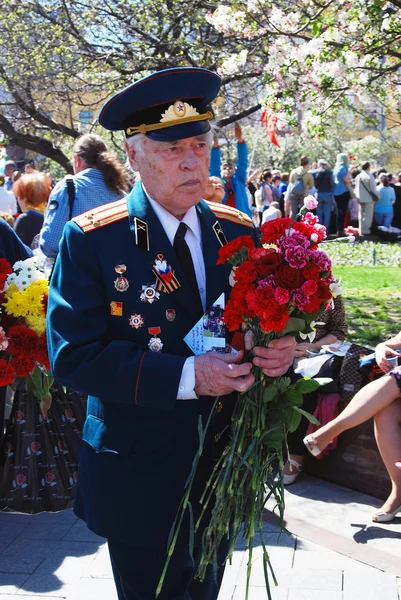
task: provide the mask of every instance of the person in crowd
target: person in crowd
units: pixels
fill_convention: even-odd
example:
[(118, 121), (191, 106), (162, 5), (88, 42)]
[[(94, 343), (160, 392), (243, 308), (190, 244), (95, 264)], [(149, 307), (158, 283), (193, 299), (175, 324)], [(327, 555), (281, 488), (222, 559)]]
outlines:
[(262, 218), (262, 223), (280, 218), (282, 217), (282, 214), (279, 207), (279, 203), (275, 201), (272, 201), (267, 209), (263, 211)]
[(249, 173), (248, 172), (248, 176), (246, 184), (248, 191), (252, 199), (251, 206), (255, 207), (255, 192), (257, 189), (258, 170), (256, 169)]
[(349, 224), (353, 227), (358, 228), (359, 224), (359, 207), (358, 200), (355, 195), (349, 201), (347, 209), (347, 213), (349, 214)]
[(362, 171), (355, 177), (355, 193), (358, 203), (358, 210), (359, 234), (363, 236), (371, 233), (374, 211), (374, 203), (378, 200), (379, 196), (374, 176), (371, 172), (371, 165), (368, 161), (362, 164)]
[[(319, 323), (316, 327), (316, 333), (313, 342), (298, 341), (295, 351), (295, 360), (309, 358), (312, 353), (319, 353), (323, 345), (328, 345), (333, 344), (339, 341), (344, 341), (348, 333), (348, 328), (346, 322), (344, 304), (341, 295), (333, 299), (334, 304), (333, 307), (323, 312), (318, 319)], [(305, 416), (303, 417), (299, 426), (296, 431), (288, 434), (287, 439), (289, 454), (287, 462), (284, 468), (283, 481), (284, 485), (291, 485), (302, 471), (306, 449), (303, 442), (309, 423)], [(312, 414), (316, 408), (319, 390), (314, 392), (304, 395), (303, 404), (303, 409)], [(324, 388), (320, 391), (324, 394)]]
[(16, 172), (16, 166), (14, 162), (12, 161), (6, 161), (4, 166), (5, 184), (4, 186), (6, 190), (10, 192), (12, 191), (13, 183), (13, 174), (15, 170)]
[(275, 202), (280, 203), (281, 195), (279, 188), (281, 181), (281, 177), (278, 175), (273, 175), (272, 178), (271, 188), (272, 194), (272, 200)]
[(48, 179), (45, 174), (37, 172), (32, 174), (24, 174), (14, 185), (13, 190), (17, 197), (22, 213), (15, 221), (14, 225), (14, 229), (25, 245), (31, 246), (33, 240), (41, 231), (43, 224), (43, 214), (51, 191), (51, 187)]
[(27, 174), (34, 174), (38, 172), (36, 168), (35, 170), (35, 165), (33, 161), (29, 161), (29, 162), (25, 164), (24, 169), (24, 173)]
[(255, 208), (256, 208), (254, 220), (256, 227), (260, 227), (262, 223), (262, 221), (264, 205), (262, 196), (261, 183), (257, 183), (257, 189), (255, 193)]
[[(23, 260), (32, 256), (32, 251), (26, 246), (22, 242), (12, 228), (5, 220), (0, 218), (0, 258), (7, 260), (12, 266), (15, 262)], [(4, 432), (5, 405), (6, 403), (6, 386), (0, 386), (0, 447)]]
[(373, 514), (372, 520), (376, 522), (391, 522), (401, 510), (401, 473), (394, 467), (401, 454), (401, 368), (393, 365), (398, 363), (398, 355), (397, 350), (401, 349), (401, 332), (394, 337), (378, 345), (375, 350), (377, 364), (386, 375), (371, 382), (359, 390), (339, 416), (305, 438), (304, 443), (307, 449), (316, 456), (328, 445), (333, 438), (373, 417), (374, 419), (375, 435), (379, 451), (389, 475), (392, 487), (390, 494), (381, 508)]
[(319, 203), (316, 209), (316, 213), (321, 224), (325, 226), (327, 231), (329, 230), (332, 209), (333, 201), (333, 188), (334, 182), (333, 177), (333, 173), (329, 168), (327, 161), (320, 159), (317, 164), (317, 169), (312, 171), (312, 173), (316, 190), (316, 198)]
[[(222, 293), (230, 294), (230, 265), (215, 265), (222, 242), (246, 234), (256, 237), (250, 217), (227, 205), (209, 205), (201, 199), (209, 179), (210, 151), (213, 141), (209, 119), (213, 117), (209, 105), (219, 92), (221, 78), (209, 70), (184, 67), (153, 73), (114, 95), (103, 107), (97, 120), (108, 130), (124, 130), (129, 164), (142, 177), (127, 198), (84, 214), (67, 223), (50, 285), (48, 316), (49, 353), (55, 380), (89, 395), (88, 414), (83, 432), (75, 513), (94, 531), (107, 538), (119, 600), (152, 600), (165, 562), (169, 533), (183, 495), (185, 483), (199, 445), (198, 422), (207, 420), (216, 395), (221, 403), (205, 436), (205, 451), (193, 485), (191, 503), (195, 520), (200, 510), (199, 497), (219, 455), (225, 447), (225, 433), (216, 434), (228, 428), (236, 393), (252, 386), (251, 362), (243, 362), (243, 352), (234, 355), (211, 352), (194, 356), (183, 339)], [(175, 548), (159, 599), (188, 598), (216, 600), (224, 569), (209, 568), (203, 582), (193, 578), (197, 566), (189, 554), (187, 521)], [(269, 343), (269, 348), (254, 347), (254, 361), (268, 377), (285, 373), (292, 362), (295, 344), (290, 336)], [(194, 557), (200, 552), (198, 533), (194, 540)], [(222, 545), (219, 561), (224, 561), (227, 550)], [(167, 268), (174, 278), (162, 278)]]
[(401, 229), (401, 173), (398, 173), (396, 177), (393, 178), (394, 180), (393, 184), (390, 183), (394, 190), (396, 200), (393, 206), (394, 214), (393, 221), (392, 225), (397, 228)]
[(13, 227), (15, 220), (13, 216), (12, 216), (7, 212), (0, 212), (0, 218), (4, 220), (12, 227)]
[(7, 213), (12, 216), (16, 214), (17, 210), (17, 204), (16, 199), (12, 191), (7, 191), (5, 186), (6, 180), (5, 175), (0, 174), (0, 210)]
[(124, 197), (127, 184), (127, 174), (119, 162), (115, 153), (110, 152), (102, 138), (94, 134), (85, 134), (76, 141), (73, 150), (73, 167), (75, 175), (72, 182), (68, 183), (69, 177), (62, 179), (55, 187), (50, 196), (40, 237), (40, 248), (47, 257), (53, 259), (57, 256), (59, 244), (65, 225), (69, 219), (99, 206)]
[(247, 145), (242, 134), (242, 129), (239, 123), (235, 121), (234, 128), (234, 132), (237, 142), (237, 161), (236, 165), (230, 160), (226, 161), (221, 165), (221, 152), (217, 135), (214, 136), (214, 142), (211, 150), (210, 163), (210, 175), (220, 177), (223, 179), (225, 187), (225, 196), (223, 200), (223, 204), (238, 209), (251, 217), (251, 211), (246, 188), (248, 161), (248, 154)]
[(351, 177), (349, 171), (349, 157), (345, 152), (337, 154), (335, 169), (333, 171), (334, 183), (333, 192), (337, 207), (337, 233), (340, 237), (344, 235), (344, 229), (345, 217), (349, 201), (351, 198), (350, 190), (351, 182)]
[(374, 220), (376, 225), (379, 226), (390, 227), (393, 221), (394, 213), (393, 205), (395, 204), (396, 198), (394, 189), (389, 184), (388, 176), (383, 172), (379, 177), (380, 184), (377, 189), (379, 196), (379, 200), (374, 205)]
[(314, 184), (312, 175), (308, 170), (309, 160), (306, 156), (300, 158), (300, 166), (292, 170), (289, 179), (289, 185), (286, 193), (285, 206), (285, 214), (291, 216), (289, 217), (294, 218), (303, 204), (303, 200), (309, 193)]
[(225, 189), (223, 180), (221, 178), (214, 176), (210, 176), (208, 184), (205, 191), (203, 195), (203, 199), (209, 201), (217, 203), (222, 203), (225, 195)]
[(268, 208), (273, 200), (272, 185), (272, 174), (270, 170), (267, 170), (262, 173), (261, 182), (261, 188), (260, 186), (261, 191), (264, 210)]
[(281, 174), (281, 182), (279, 186), (280, 198), (279, 205), (280, 203), (280, 209), (283, 215), (284, 215), (284, 200), (286, 192), (288, 187), (289, 181), (289, 175), (291, 175), (287, 172), (285, 172)]

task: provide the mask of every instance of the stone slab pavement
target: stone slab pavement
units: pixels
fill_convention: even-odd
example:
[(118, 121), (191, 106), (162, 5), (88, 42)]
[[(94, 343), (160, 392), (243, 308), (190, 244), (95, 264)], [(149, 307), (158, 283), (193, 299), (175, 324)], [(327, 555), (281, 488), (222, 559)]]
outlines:
[[(292, 534), (280, 533), (273, 513), (266, 511), (264, 536), (279, 585), (272, 590), (272, 600), (391, 600), (401, 600), (401, 518), (386, 526), (372, 526), (370, 515), (373, 507), (381, 505), (379, 500), (312, 478), (304, 476), (286, 492), (286, 527)], [(17, 513), (0, 513), (0, 600), (117, 600), (105, 539), (92, 534), (83, 522), (78, 520), (70, 510), (57, 513), (44, 513), (36, 515), (24, 515)], [(239, 541), (231, 565), (227, 567), (218, 600), (245, 600), (246, 573), (248, 554)], [(249, 600), (266, 599), (260, 542), (254, 551)]]

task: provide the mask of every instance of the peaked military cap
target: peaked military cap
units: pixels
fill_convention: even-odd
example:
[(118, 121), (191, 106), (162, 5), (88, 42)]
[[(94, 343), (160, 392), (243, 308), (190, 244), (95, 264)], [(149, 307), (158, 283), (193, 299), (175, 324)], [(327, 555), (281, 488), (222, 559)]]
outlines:
[(220, 77), (215, 73), (206, 69), (191, 67), (184, 67), (159, 71), (141, 79), (112, 96), (101, 109), (98, 119), (100, 124), (105, 128), (112, 131), (124, 130), (127, 137), (140, 133), (145, 134), (152, 139), (159, 141), (171, 141), (200, 135), (210, 130), (210, 120), (214, 117), (210, 104), (219, 92), (221, 81)]

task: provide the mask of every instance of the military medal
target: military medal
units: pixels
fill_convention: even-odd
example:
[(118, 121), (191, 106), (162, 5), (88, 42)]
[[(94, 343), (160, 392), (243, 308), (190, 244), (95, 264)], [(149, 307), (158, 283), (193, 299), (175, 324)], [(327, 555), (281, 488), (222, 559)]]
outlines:
[(140, 295), (140, 299), (144, 302), (148, 302), (152, 304), (155, 300), (159, 300), (160, 296), (160, 294), (156, 289), (156, 284), (154, 284), (149, 286), (145, 285), (142, 285), (142, 291)]
[(173, 322), (175, 320), (176, 316), (176, 311), (173, 309), (167, 309), (166, 312), (166, 318), (169, 322)]
[(153, 267), (153, 271), (156, 276), (157, 281), (156, 284), (156, 289), (163, 292), (170, 293), (179, 288), (180, 285), (177, 279), (171, 266), (167, 262), (163, 254), (158, 254), (154, 262)]
[(144, 325), (144, 320), (141, 315), (137, 314), (133, 314), (135, 315), (131, 315), (130, 320), (129, 318), (129, 323), (133, 328), (138, 329)]
[(122, 316), (123, 312), (123, 303), (121, 302), (115, 301), (111, 301), (110, 303), (110, 307), (111, 315), (114, 316)]
[(163, 345), (163, 344), (160, 338), (156, 337), (152, 337), (149, 341), (148, 346), (151, 351), (156, 352), (161, 352)]
[(127, 269), (126, 265), (120, 264), (122, 265), (116, 265), (115, 269), (116, 273), (120, 275), (114, 282), (114, 286), (116, 290), (120, 292), (124, 292), (128, 290), (129, 286), (129, 284), (128, 280), (124, 277), (122, 275)]

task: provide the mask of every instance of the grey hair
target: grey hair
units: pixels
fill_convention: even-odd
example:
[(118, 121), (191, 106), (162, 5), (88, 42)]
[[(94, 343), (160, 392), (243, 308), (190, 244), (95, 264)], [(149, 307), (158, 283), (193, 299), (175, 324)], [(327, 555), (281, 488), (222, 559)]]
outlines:
[(327, 167), (328, 167), (328, 164), (326, 160), (322, 159), (318, 160), (318, 166)]
[[(138, 134), (128, 137), (125, 141), (129, 148), (134, 149), (136, 155), (142, 156), (144, 152), (143, 145), (143, 141), (146, 136), (143, 134)], [(196, 137), (201, 140), (207, 143), (210, 149), (213, 144), (213, 131), (211, 130), (207, 132)], [(127, 162), (129, 167), (133, 170), (128, 151), (127, 154)]]

